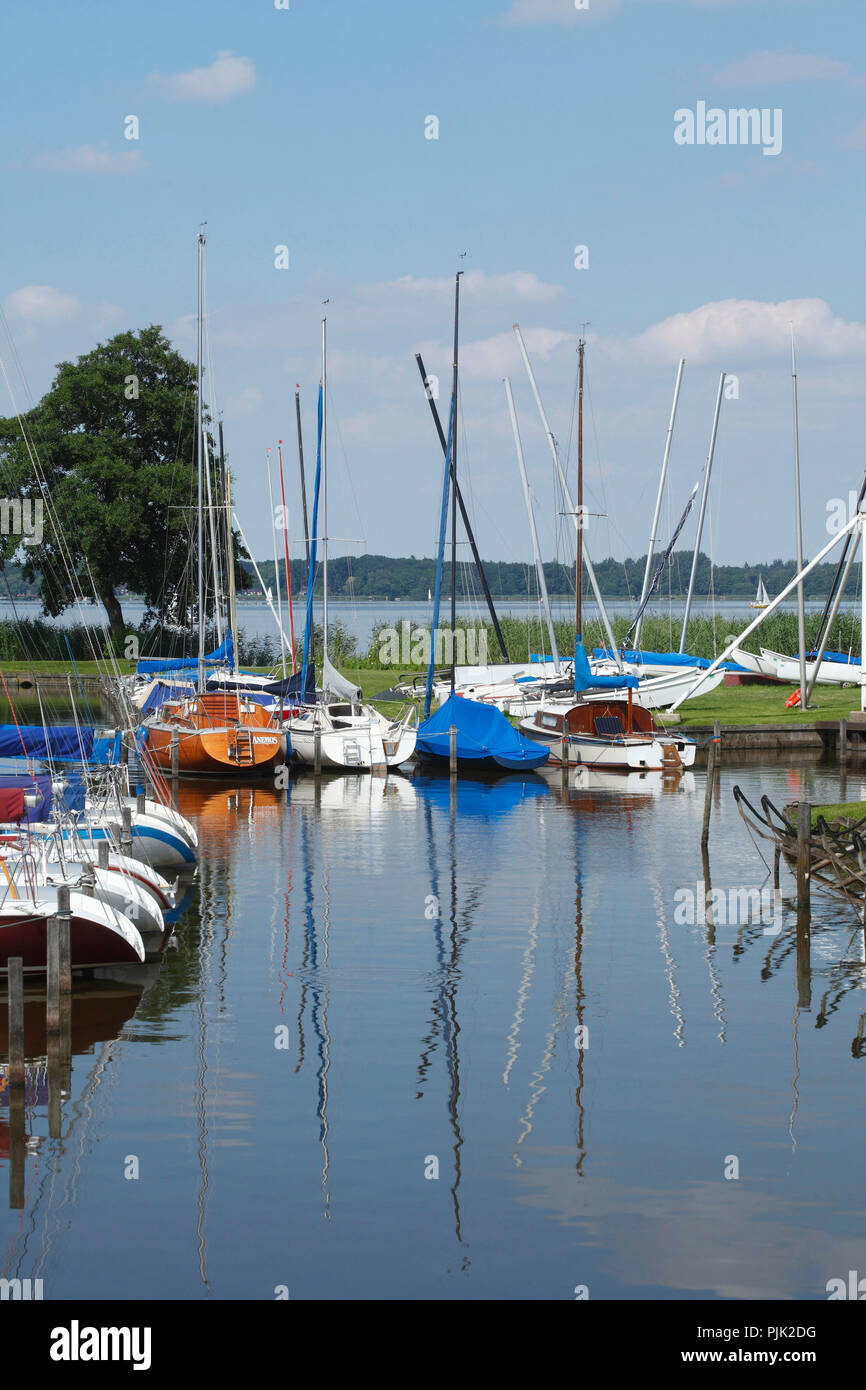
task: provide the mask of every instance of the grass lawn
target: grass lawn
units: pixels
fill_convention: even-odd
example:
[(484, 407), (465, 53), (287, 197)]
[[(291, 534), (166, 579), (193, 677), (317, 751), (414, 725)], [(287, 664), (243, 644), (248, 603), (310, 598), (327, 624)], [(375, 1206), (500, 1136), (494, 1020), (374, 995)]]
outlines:
[(785, 708), (785, 700), (799, 687), (782, 683), (775, 685), (763, 685), (728, 687), (723, 684), (706, 695), (700, 695), (684, 703), (679, 710), (682, 726), (696, 725), (705, 726), (719, 720), (722, 725), (781, 724), (803, 725), (818, 721), (847, 719), (860, 705), (859, 688), (824, 685), (815, 686), (807, 712)]

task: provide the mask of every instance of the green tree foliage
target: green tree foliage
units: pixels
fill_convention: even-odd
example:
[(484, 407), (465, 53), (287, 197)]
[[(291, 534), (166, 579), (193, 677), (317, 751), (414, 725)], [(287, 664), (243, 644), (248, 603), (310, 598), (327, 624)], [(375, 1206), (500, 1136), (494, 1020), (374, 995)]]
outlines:
[[(195, 535), (196, 468), (195, 463), (196, 403), (195, 369), (171, 345), (156, 324), (140, 331), (120, 334), (76, 360), (59, 364), (53, 387), (24, 419), (24, 429), (38, 456), (47, 495), (41, 545), (24, 548), (17, 556), (29, 581), (38, 575), (44, 613), (55, 617), (74, 602), (78, 588), (90, 595), (91, 582), (108, 615), (112, 636), (119, 638), (126, 630), (118, 591), (125, 589), (143, 596), (153, 617), (161, 616), (174, 594), (187, 590)], [(0, 420), (0, 469), (7, 492), (37, 499), (43, 496), (17, 419)], [(2, 558), (8, 562), (19, 543), (9, 536)], [(213, 465), (212, 486), (219, 497), (218, 465)], [(249, 582), (243, 571), (242, 587)]]

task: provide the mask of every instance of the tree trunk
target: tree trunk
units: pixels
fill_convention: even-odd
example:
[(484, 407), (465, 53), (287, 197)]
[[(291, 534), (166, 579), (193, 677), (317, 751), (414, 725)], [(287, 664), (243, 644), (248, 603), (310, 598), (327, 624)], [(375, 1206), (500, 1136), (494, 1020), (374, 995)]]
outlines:
[(109, 629), (112, 637), (123, 637), (125, 633), (125, 623), (120, 603), (115, 594), (113, 587), (106, 582), (95, 581), (98, 596), (106, 610), (109, 623)]

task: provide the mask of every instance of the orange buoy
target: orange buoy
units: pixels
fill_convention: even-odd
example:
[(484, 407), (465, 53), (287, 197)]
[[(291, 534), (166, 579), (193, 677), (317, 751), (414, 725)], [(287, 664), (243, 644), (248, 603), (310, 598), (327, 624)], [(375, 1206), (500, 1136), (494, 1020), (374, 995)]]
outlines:
[(785, 708), (794, 708), (800, 704), (800, 689), (798, 688), (793, 693), (785, 702)]

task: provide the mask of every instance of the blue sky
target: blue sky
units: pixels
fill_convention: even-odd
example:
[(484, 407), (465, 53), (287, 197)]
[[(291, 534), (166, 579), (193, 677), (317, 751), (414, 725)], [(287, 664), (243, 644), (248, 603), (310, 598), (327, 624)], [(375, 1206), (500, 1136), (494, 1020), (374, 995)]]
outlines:
[[(244, 528), (257, 556), (271, 553), (264, 449), (285, 438), (293, 537), (301, 536), (295, 469), (294, 382), (301, 382), (308, 460), (312, 460), (322, 300), (328, 299), (332, 535), (362, 539), (370, 552), (432, 554), (442, 465), (412, 354), (419, 348), (447, 391), (453, 274), (463, 251), (461, 470), (484, 556), (525, 560), (531, 553), (502, 381), (511, 375), (545, 555), (564, 554), (546, 447), (510, 326), (521, 322), (555, 434), (568, 446), (578, 333), (588, 323), (586, 469), (593, 554), (641, 554), (646, 542), (678, 358), (686, 363), (662, 533), (670, 530), (704, 464), (719, 371), (736, 374), (738, 397), (723, 404), (706, 545), (721, 563), (753, 562), (794, 554), (789, 321), (797, 332), (806, 551), (825, 543), (827, 504), (862, 479), (866, 313), (861, 265), (866, 114), (866, 11), (860, 0), (593, 0), (579, 13), (571, 0), (442, 0), (436, 5), (294, 0), (282, 11), (270, 0), (151, 0), (144, 6), (7, 3), (3, 12), (5, 192), (0, 294), (33, 397), (48, 389), (55, 365), (119, 331), (160, 322), (182, 352), (194, 356), (195, 235), (206, 220), (211, 405), (223, 415)], [(707, 107), (782, 110), (782, 150), (774, 157), (755, 145), (677, 145), (674, 112)], [(274, 268), (274, 247), (289, 246), (289, 270)], [(139, 140), (124, 138), (126, 116), (139, 117)], [(574, 268), (575, 246), (588, 246), (588, 269)], [(439, 118), (439, 139), (424, 138), (428, 115)]]

